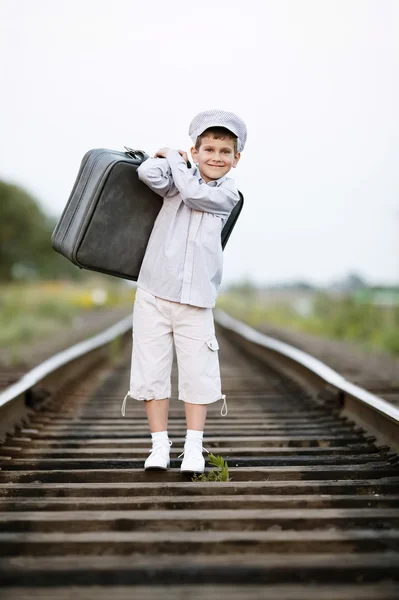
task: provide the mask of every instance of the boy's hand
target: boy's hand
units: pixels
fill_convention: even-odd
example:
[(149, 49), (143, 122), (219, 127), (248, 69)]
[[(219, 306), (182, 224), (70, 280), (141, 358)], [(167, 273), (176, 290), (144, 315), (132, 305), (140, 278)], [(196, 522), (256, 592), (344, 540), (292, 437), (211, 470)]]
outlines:
[[(167, 152), (169, 149), (168, 147), (164, 147), (157, 151), (154, 156), (155, 158), (157, 157), (162, 158), (166, 158)], [(182, 150), (179, 149), (178, 152), (183, 158), (186, 163), (188, 163), (188, 156), (186, 152)]]
[(167, 150), (168, 152), (169, 148), (165, 147), (157, 151), (154, 155), (155, 159), (157, 157), (162, 158), (166, 158)]
[(187, 153), (184, 151), (179, 149), (178, 152), (182, 157), (185, 161), (187, 164), (189, 160), (188, 157)]

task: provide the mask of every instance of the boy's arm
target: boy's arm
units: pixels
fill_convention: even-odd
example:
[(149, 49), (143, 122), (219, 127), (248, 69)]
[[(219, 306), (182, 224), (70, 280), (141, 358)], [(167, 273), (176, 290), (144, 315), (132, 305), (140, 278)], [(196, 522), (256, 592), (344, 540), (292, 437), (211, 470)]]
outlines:
[(148, 158), (138, 167), (137, 172), (139, 179), (145, 183), (148, 187), (161, 196), (164, 197), (171, 188), (173, 184), (173, 180), (171, 174), (171, 170), (167, 160), (163, 158)]
[(185, 204), (192, 209), (215, 214), (224, 217), (228, 217), (239, 199), (239, 195), (237, 189), (232, 185), (227, 182), (217, 187), (212, 187), (205, 184), (200, 184), (198, 180), (188, 169), (185, 161), (177, 150), (167, 149), (167, 160), (169, 164), (174, 184), (180, 193)]

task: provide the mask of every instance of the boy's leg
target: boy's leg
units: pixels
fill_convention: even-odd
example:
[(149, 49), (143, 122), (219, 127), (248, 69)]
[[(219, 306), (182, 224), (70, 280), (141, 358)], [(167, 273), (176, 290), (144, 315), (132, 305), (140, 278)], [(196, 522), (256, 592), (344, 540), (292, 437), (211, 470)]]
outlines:
[(203, 473), (205, 469), (205, 460), (203, 456), (203, 435), (207, 412), (207, 404), (193, 404), (185, 402), (185, 409), (187, 429), (184, 446), (183, 458), (180, 469), (182, 473)]
[[(133, 313), (133, 340), (129, 395), (136, 400), (163, 402), (171, 396), (171, 373), (173, 358), (173, 339), (172, 328), (168, 303), (138, 288), (136, 292), (136, 298)], [(160, 409), (163, 416), (166, 408), (164, 403)], [(149, 412), (152, 416), (152, 407)]]
[[(207, 405), (224, 398), (221, 391), (221, 383), (218, 353), (218, 344), (215, 333), (212, 309), (202, 308), (181, 304), (173, 308), (173, 330), (178, 366), (178, 398), (191, 405), (195, 405), (192, 412), (188, 408), (190, 421), (199, 419), (200, 424), (205, 423), (206, 409)], [(202, 414), (199, 405), (203, 405)], [(197, 407), (199, 412), (195, 412)]]
[(168, 419), (169, 400), (167, 397), (166, 399), (156, 400), (148, 400), (144, 402), (145, 407), (151, 433), (167, 431)]
[(170, 463), (169, 452), (171, 443), (168, 437), (167, 428), (169, 399), (171, 391), (171, 384), (170, 380), (173, 357), (173, 339), (170, 312), (167, 301), (162, 300), (138, 288), (136, 294), (133, 316), (133, 342), (130, 387), (128, 395), (138, 400), (144, 401), (152, 439), (152, 450), (145, 462), (145, 469), (167, 469)]
[(205, 462), (202, 452), (203, 431), (207, 412), (207, 405), (221, 399), (225, 399), (221, 392), (221, 385), (218, 354), (218, 345), (215, 334), (212, 309), (199, 308), (187, 305), (181, 305), (174, 310), (174, 336), (179, 372), (179, 399), (185, 401), (185, 408), (187, 424), (187, 433), (184, 448), (184, 457), (181, 467), (181, 472), (204, 472)]
[(187, 429), (190, 430), (203, 431), (205, 424), (207, 412), (207, 404), (191, 404), (185, 401), (185, 413), (186, 417)]

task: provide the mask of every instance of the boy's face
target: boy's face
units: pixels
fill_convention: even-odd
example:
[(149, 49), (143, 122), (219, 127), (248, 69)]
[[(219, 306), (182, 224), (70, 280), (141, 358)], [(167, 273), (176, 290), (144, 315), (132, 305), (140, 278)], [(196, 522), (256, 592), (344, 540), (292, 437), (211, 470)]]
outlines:
[(191, 154), (194, 162), (197, 163), (201, 176), (207, 184), (210, 181), (218, 179), (228, 173), (232, 167), (235, 168), (240, 158), (240, 152), (234, 153), (234, 143), (233, 139), (227, 138), (219, 138), (215, 139), (211, 135), (203, 138), (198, 152), (195, 147), (191, 148)]

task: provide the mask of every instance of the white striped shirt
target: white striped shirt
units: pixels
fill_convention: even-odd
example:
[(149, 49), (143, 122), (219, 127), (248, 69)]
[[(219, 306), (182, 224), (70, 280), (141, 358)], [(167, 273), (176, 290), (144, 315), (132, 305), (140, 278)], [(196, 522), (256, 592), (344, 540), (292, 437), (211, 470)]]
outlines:
[(187, 168), (186, 162), (176, 150), (168, 149), (167, 158), (149, 158), (138, 169), (138, 177), (153, 190), (164, 198), (163, 205), (156, 219), (147, 247), (137, 282), (137, 286), (154, 295), (164, 299), (199, 307), (214, 308), (222, 278), (223, 264), (223, 256), (221, 242), (221, 231), (233, 208), (239, 199), (239, 194), (233, 180), (224, 176), (207, 184), (203, 181), (197, 168)]

